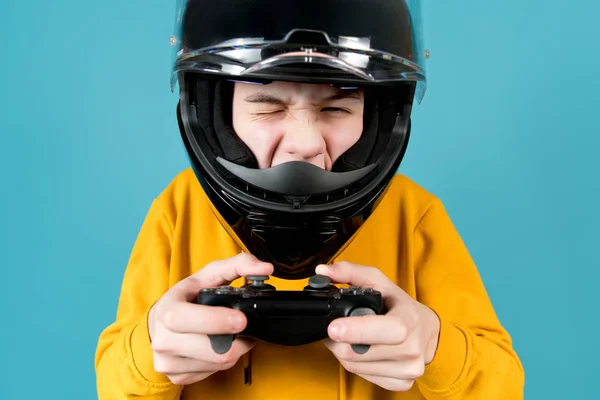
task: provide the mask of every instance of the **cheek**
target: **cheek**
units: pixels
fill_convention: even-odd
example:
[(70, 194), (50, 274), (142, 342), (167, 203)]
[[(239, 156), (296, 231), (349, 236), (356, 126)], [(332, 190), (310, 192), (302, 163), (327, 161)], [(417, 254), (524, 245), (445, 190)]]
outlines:
[(234, 121), (234, 130), (240, 138), (252, 152), (256, 158), (259, 168), (266, 168), (270, 166), (271, 160), (274, 152), (282, 138), (281, 130), (274, 124), (257, 121)]
[(363, 130), (363, 121), (362, 116), (359, 118), (349, 118), (342, 121), (337, 121), (328, 125), (324, 136), (326, 141), (329, 155), (333, 164), (344, 152), (345, 152), (349, 149), (359, 140)]

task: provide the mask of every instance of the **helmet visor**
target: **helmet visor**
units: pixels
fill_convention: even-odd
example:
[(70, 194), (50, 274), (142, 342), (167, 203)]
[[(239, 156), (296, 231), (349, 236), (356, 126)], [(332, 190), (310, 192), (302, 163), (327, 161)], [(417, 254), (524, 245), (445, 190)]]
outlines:
[(192, 72), (221, 75), (238, 79), (289, 80), (314, 82), (349, 83), (364, 85), (406, 81), (417, 82), (416, 99), (419, 103), (424, 96), (426, 76), (420, 9), (420, 0), (287, 0), (221, 0), (217, 2), (202, 0), (178, 0), (175, 31), (170, 42), (173, 47), (172, 89), (180, 72)]

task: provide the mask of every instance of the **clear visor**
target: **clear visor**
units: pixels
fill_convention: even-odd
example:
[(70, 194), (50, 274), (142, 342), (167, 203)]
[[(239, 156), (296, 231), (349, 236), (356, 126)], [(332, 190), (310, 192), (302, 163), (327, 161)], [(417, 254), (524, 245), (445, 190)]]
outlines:
[[(240, 7), (230, 3), (237, 0), (222, 0), (225, 4), (208, 15), (204, 12), (205, 0), (177, 0), (177, 13), (175, 32), (169, 41), (173, 48), (172, 61), (171, 90), (175, 90), (179, 73), (190, 72), (219, 75), (234, 79), (286, 80), (334, 83), (350, 83), (359, 85), (380, 84), (408, 81), (416, 82), (415, 102), (420, 103), (425, 95), (426, 85), (425, 60), (419, 0), (396, 0), (402, 4), (401, 10), (406, 10), (404, 24), (401, 18), (386, 20), (385, 15), (394, 12), (398, 13), (398, 6), (393, 10), (374, 10), (370, 13), (357, 8), (354, 13), (361, 13), (362, 21), (357, 23), (357, 18), (347, 14), (346, 19), (354, 23), (334, 23), (344, 19), (321, 21), (307, 20), (301, 25), (293, 18), (277, 18), (277, 29), (267, 29), (268, 23), (255, 23), (251, 10), (245, 9), (237, 11)], [(337, 12), (342, 14), (352, 12), (352, 6)], [(270, 5), (270, 11), (277, 4), (286, 2), (278, 1)]]

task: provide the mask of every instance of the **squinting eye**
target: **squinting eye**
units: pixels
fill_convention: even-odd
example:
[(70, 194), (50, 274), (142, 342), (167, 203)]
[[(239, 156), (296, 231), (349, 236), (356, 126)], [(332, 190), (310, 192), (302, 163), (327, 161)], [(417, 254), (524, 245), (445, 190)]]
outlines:
[(344, 113), (348, 114), (350, 113), (348, 110), (340, 108), (332, 107), (328, 107), (321, 110), (324, 111), (340, 113)]
[(283, 110), (274, 110), (270, 111), (261, 111), (256, 114), (258, 115), (266, 115), (277, 114), (283, 112)]

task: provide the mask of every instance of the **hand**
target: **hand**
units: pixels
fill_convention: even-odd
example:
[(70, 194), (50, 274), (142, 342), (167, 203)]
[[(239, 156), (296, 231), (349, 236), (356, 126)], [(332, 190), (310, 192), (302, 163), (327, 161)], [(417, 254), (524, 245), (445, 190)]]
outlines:
[[(415, 300), (391, 281), (378, 269), (345, 262), (340, 262), (329, 266), (321, 265), (317, 267), (316, 273), (329, 276), (334, 283), (345, 283), (363, 288), (372, 288), (381, 292), (388, 311), (386, 315), (374, 315), (340, 318), (333, 321), (328, 328), (329, 339), (325, 339), (325, 345), (330, 349), (346, 370), (359, 376), (385, 389), (393, 391), (408, 391), (419, 377), (423, 375), (426, 364), (430, 363), (436, 351), (440, 328), (440, 322), (435, 312)], [(351, 348), (350, 344), (371, 344), (370, 349), (364, 354), (357, 354)]]
[(186, 385), (200, 381), (220, 370), (230, 369), (246, 353), (254, 346), (254, 341), (238, 338), (234, 341), (230, 350), (224, 354), (214, 353), (207, 334), (233, 334), (241, 332), (246, 326), (247, 322), (245, 315), (241, 311), (225, 307), (212, 307), (192, 303), (200, 289), (228, 284), (242, 276), (255, 275), (272, 275), (273, 265), (261, 262), (247, 253), (242, 253), (228, 259), (212, 262), (196, 273), (177, 283), (156, 302), (149, 312), (148, 325), (154, 359), (154, 367), (157, 372), (165, 374), (174, 384)]

